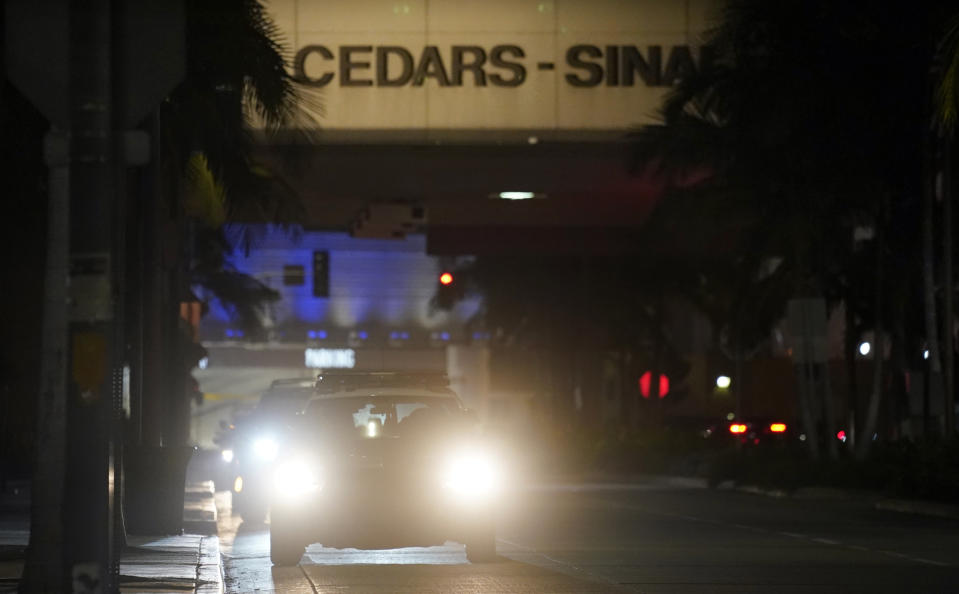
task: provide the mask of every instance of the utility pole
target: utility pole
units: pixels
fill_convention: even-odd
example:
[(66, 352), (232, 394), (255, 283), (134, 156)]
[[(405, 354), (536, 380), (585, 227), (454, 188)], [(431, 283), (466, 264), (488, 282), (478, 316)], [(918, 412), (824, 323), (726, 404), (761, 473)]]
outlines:
[(70, 4), (70, 81), (71, 151), (70, 282), (68, 346), (70, 375), (67, 393), (67, 456), (63, 510), (65, 577), (64, 591), (75, 591), (85, 587), (95, 592), (113, 589), (109, 573), (114, 555), (111, 501), (112, 485), (110, 446), (112, 407), (111, 383), (113, 328), (112, 232), (115, 164), (112, 103), (111, 8), (109, 0), (76, 0)]
[(43, 375), (38, 406), (37, 454), (32, 497), (32, 530), (22, 584), (30, 592), (96, 592), (115, 589), (121, 531), (119, 509), (122, 497), (119, 427), (125, 339), (116, 326), (122, 322), (115, 289), (122, 276), (123, 237), (114, 233), (124, 224), (124, 210), (117, 198), (123, 179), (122, 166), (146, 163), (149, 141), (144, 133), (124, 132), (121, 152), (119, 131), (133, 129), (184, 77), (184, 2), (171, 0), (5, 0), (3, 8), (4, 67), (8, 77), (53, 125), (44, 147), (50, 173), (50, 204), (43, 335)]
[(944, 436), (948, 439), (952, 437), (955, 431), (954, 407), (955, 397), (955, 340), (953, 302), (954, 283), (952, 233), (953, 165), (953, 139), (951, 130), (946, 130), (943, 140), (943, 183), (942, 188), (943, 210), (943, 275), (944, 303), (943, 362), (945, 371), (944, 378), (943, 410), (944, 416), (943, 426)]
[(44, 446), (37, 448), (33, 481), (34, 489), (31, 510), (30, 542), (22, 581), (27, 587), (40, 592), (53, 592), (61, 589), (63, 583), (61, 518), (49, 511), (63, 509), (63, 481), (66, 451), (65, 422), (67, 371), (67, 328), (66, 307), (68, 286), (69, 210), (69, 135), (62, 130), (54, 129), (47, 133), (44, 143), (44, 157), (49, 171), (47, 232), (48, 236), (45, 270), (40, 393), (37, 408), (37, 441)]

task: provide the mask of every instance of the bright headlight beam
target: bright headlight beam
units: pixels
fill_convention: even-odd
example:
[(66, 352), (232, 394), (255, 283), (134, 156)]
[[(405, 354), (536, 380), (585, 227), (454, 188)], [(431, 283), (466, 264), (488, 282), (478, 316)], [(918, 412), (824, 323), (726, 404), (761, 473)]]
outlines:
[(221, 456), (222, 460), (226, 463), (231, 463), (234, 458), (234, 453), (232, 449), (225, 449), (221, 451)]
[(275, 459), (279, 451), (279, 447), (276, 441), (271, 438), (259, 438), (253, 442), (253, 450), (256, 457), (262, 460), (271, 461)]
[(497, 493), (501, 485), (501, 479), (498, 469), (489, 456), (482, 453), (470, 452), (452, 458), (447, 465), (443, 486), (463, 499), (472, 500), (487, 498)]
[(282, 463), (278, 466), (274, 476), (274, 486), (277, 494), (283, 497), (294, 497), (319, 489), (319, 483), (318, 478), (311, 464), (301, 458)]

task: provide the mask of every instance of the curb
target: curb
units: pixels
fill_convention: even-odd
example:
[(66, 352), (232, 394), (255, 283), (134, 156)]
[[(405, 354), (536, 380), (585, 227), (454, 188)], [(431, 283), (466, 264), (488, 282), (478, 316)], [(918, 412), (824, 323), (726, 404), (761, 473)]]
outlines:
[(778, 498), (786, 498), (810, 500), (836, 500), (861, 501), (877, 510), (954, 519), (959, 520), (959, 506), (934, 502), (918, 500), (884, 499), (880, 494), (869, 491), (861, 491), (822, 487), (805, 487), (792, 492), (776, 489), (767, 489), (751, 485), (744, 485), (738, 486), (730, 484), (719, 486), (723, 489), (729, 489), (752, 494)]
[(217, 525), (218, 514), (215, 502), (215, 486), (212, 480), (195, 483), (189, 483), (186, 487), (184, 497), (184, 532), (204, 535), (200, 543), (198, 557), (194, 590), (195, 594), (223, 594), (223, 578), (222, 559), (220, 554)]
[(212, 481), (205, 481), (198, 483), (191, 483), (186, 488), (184, 496), (184, 505), (183, 526), (184, 532), (209, 536), (217, 534), (217, 521), (218, 517), (215, 502), (215, 489)]
[(884, 499), (875, 502), (875, 508), (878, 510), (939, 517), (959, 520), (959, 506), (954, 505), (912, 500)]
[(197, 577), (194, 592), (198, 594), (223, 594), (223, 576), (218, 536), (207, 536), (201, 541), (199, 563), (197, 569)]

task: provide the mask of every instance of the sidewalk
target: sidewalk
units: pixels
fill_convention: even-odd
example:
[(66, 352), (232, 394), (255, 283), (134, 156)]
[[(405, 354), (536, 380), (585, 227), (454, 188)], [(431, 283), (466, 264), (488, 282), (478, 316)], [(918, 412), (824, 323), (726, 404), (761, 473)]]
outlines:
[[(185, 534), (169, 536), (129, 536), (126, 548), (121, 556), (120, 573), (120, 591), (125, 593), (156, 592), (213, 594), (222, 592), (222, 573), (218, 539), (216, 535), (216, 511), (212, 482), (189, 484), (186, 490), (184, 510)], [(29, 489), (15, 493), (8, 489), (7, 493), (0, 494), (0, 592), (15, 592), (23, 567), (24, 552), (29, 538)]]

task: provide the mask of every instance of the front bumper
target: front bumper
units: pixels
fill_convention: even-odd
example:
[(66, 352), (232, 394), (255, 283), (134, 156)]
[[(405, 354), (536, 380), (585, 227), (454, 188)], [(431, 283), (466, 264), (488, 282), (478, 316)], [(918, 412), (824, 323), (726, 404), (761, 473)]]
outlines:
[(464, 542), (473, 534), (492, 525), (495, 498), (468, 501), (441, 487), (407, 488), (396, 485), (380, 485), (379, 488), (324, 488), (303, 496), (290, 498), (274, 497), (271, 513), (275, 529), (296, 531), (299, 540), (306, 544), (317, 542), (336, 548), (352, 547), (369, 549), (442, 544), (448, 540)]

